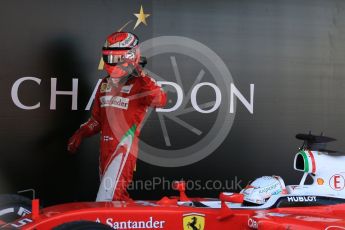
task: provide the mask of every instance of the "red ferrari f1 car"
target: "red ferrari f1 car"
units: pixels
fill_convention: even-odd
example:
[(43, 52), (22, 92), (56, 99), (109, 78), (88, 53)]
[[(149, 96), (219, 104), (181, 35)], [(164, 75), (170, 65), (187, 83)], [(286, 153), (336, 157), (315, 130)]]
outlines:
[[(258, 200), (249, 203), (245, 198), (248, 193), (259, 195), (266, 192), (271, 188), (265, 187), (256, 187), (254, 183), (248, 186), (240, 193), (221, 193), (218, 199), (204, 198), (189, 198), (185, 193), (185, 182), (176, 182), (175, 187), (180, 193), (180, 197), (164, 197), (158, 201), (137, 201), (123, 202), (119, 201), (107, 202), (88, 202), (64, 204), (46, 208), (39, 210), (38, 200), (33, 200), (31, 209), (18, 205), (10, 205), (0, 206), (0, 219), (4, 220), (10, 215), (25, 215), (9, 223), (3, 223), (2, 229), (53, 229), (57, 230), (68, 229), (171, 229), (195, 230), (242, 229), (321, 229), (329, 230), (345, 229), (345, 157), (331, 155), (331, 151), (325, 149), (325, 144), (336, 139), (321, 136), (317, 136), (309, 134), (298, 134), (296, 137), (305, 141), (294, 158), (294, 169), (305, 173), (298, 185), (283, 186), (282, 192), (273, 194), (262, 202)], [(306, 185), (306, 180), (309, 176), (313, 179), (312, 183)]]

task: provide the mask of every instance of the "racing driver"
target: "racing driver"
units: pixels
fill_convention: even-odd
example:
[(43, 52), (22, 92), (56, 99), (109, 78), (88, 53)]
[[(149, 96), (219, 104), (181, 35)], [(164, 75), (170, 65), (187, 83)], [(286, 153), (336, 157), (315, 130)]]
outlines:
[(69, 140), (68, 145), (68, 150), (72, 153), (76, 151), (84, 138), (101, 132), (100, 147), (100, 170), (101, 182), (96, 201), (125, 200), (130, 200), (127, 188), (132, 179), (135, 168), (138, 151), (138, 144), (141, 124), (149, 107), (163, 107), (166, 103), (166, 94), (159, 85), (149, 76), (142, 71), (140, 64), (140, 51), (138, 45), (139, 41), (137, 36), (128, 32), (116, 32), (108, 36), (102, 50), (105, 70), (109, 74), (101, 82), (99, 86), (95, 97), (91, 115), (88, 121), (79, 128)]
[(261, 205), (265, 203), (271, 196), (279, 194), (287, 194), (287, 190), (285, 184), (283, 180), (280, 176), (262, 176), (262, 177), (255, 179), (251, 184), (246, 186), (240, 193), (244, 195), (244, 199), (245, 203), (244, 204), (252, 206), (253, 205)]

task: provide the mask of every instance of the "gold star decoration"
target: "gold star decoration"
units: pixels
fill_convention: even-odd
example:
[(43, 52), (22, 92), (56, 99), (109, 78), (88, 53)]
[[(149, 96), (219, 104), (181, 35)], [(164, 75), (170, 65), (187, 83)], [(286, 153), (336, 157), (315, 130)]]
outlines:
[(150, 14), (145, 14), (143, 9), (142, 5), (141, 5), (139, 14), (134, 14), (137, 18), (136, 25), (135, 23), (134, 29), (142, 23), (146, 25), (147, 25), (146, 18), (150, 16)]

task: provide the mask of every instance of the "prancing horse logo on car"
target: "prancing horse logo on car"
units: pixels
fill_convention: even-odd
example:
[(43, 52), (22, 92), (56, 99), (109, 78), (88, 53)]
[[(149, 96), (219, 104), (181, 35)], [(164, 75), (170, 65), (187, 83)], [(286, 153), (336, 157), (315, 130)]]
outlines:
[(183, 221), (183, 229), (186, 230), (204, 230), (205, 226), (205, 216), (204, 214), (194, 213), (190, 213), (188, 214), (184, 214)]

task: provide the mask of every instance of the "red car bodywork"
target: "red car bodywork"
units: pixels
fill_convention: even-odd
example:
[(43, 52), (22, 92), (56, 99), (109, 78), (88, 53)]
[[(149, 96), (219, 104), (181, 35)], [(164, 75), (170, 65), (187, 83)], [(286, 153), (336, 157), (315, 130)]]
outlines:
[[(338, 229), (345, 229), (345, 202), (341, 199), (335, 198), (339, 203), (330, 205), (325, 204), (313, 206), (309, 201), (310, 206), (304, 207), (293, 206), (298, 205), (302, 206), (306, 204), (302, 202), (292, 203), (288, 203), (294, 207), (278, 207), (274, 205), (270, 207), (262, 209), (254, 207), (242, 208), (229, 208), (224, 201), (212, 199), (206, 199), (196, 198), (189, 201), (179, 201), (175, 198), (168, 198), (166, 197), (159, 201), (107, 202), (94, 202), (72, 203), (54, 206), (40, 210), (39, 215), (33, 214), (24, 217), (9, 225), (21, 229), (50, 229), (64, 223), (81, 220), (86, 220), (100, 222), (115, 229), (168, 229), (199, 230), (208, 229), (212, 230), (221, 229), (323, 229), (331, 230)], [(291, 198), (285, 197), (278, 198), (275, 204), (288, 204), (286, 201)], [(209, 204), (214, 203), (217, 207), (204, 205), (204, 203)], [(330, 199), (327, 196), (325, 200)]]

